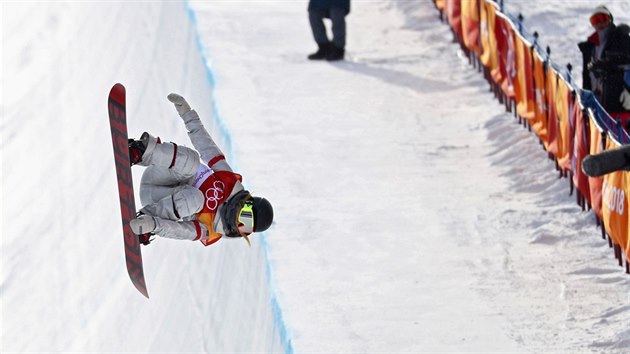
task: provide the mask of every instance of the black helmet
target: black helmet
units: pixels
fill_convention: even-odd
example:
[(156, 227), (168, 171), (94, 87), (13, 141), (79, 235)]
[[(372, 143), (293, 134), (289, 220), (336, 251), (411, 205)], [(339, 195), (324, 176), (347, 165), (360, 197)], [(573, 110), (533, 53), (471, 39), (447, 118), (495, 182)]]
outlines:
[(270, 203), (266, 199), (258, 197), (252, 197), (248, 191), (242, 190), (237, 193), (226, 201), (222, 214), (222, 219), (225, 230), (225, 235), (229, 237), (239, 237), (246, 236), (254, 232), (259, 232), (267, 230), (270, 226), (273, 220), (273, 209)]
[(254, 232), (261, 232), (267, 230), (272, 224), (274, 215), (272, 206), (268, 200), (264, 198), (260, 197), (253, 197), (253, 209), (252, 207), (254, 218)]

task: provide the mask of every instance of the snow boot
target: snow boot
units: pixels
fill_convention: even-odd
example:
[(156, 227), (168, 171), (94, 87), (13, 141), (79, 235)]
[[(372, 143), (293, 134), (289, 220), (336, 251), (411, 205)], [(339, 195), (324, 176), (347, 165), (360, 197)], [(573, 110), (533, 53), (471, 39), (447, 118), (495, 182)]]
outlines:
[(308, 57), (309, 60), (321, 60), (326, 59), (327, 56), (331, 45), (330, 43), (326, 43), (322, 44), (318, 44), (319, 49), (314, 53), (310, 54)]
[(345, 52), (344, 48), (340, 48), (333, 45), (331, 45), (326, 55), (326, 60), (329, 61), (336, 61), (343, 60)]

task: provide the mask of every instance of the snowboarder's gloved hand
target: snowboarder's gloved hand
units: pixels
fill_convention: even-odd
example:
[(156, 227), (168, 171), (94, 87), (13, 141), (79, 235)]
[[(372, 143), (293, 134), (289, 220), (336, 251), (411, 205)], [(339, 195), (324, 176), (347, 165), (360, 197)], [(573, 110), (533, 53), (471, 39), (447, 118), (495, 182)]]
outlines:
[(182, 117), (187, 113), (191, 111), (191, 107), (190, 106), (184, 98), (180, 95), (175, 93), (172, 93), (167, 96), (169, 101), (173, 103), (180, 117)]
[(152, 216), (148, 215), (141, 215), (136, 218), (130, 221), (129, 224), (133, 232), (137, 235), (141, 235), (151, 233), (155, 230), (157, 225), (155, 220)]

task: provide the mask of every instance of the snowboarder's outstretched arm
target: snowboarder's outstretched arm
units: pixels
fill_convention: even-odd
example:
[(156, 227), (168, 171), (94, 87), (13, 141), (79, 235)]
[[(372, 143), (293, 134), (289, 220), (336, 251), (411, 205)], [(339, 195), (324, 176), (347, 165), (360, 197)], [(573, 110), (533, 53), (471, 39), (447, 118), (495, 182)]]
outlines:
[(174, 93), (170, 93), (168, 98), (175, 106), (178, 113), (183, 120), (188, 131), (188, 134), (194, 147), (200, 154), (203, 161), (214, 171), (232, 171), (223, 154), (203, 125), (196, 111), (191, 109), (191, 107), (183, 97)]

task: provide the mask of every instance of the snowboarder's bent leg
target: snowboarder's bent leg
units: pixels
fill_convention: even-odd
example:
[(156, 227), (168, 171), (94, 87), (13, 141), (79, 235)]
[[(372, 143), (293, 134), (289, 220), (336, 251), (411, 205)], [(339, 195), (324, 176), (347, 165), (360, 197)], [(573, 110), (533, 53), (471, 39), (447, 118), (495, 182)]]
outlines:
[[(171, 193), (165, 196), (161, 199), (155, 202), (146, 204), (140, 211), (142, 213), (166, 219), (177, 220), (193, 215), (202, 209), (205, 199), (203, 193), (198, 189), (192, 186), (186, 185), (181, 185), (173, 188), (161, 187), (165, 191), (168, 189)], [(159, 192), (161, 191), (159, 186), (156, 186), (151, 189)]]
[(159, 143), (158, 139), (144, 132), (141, 139), (146, 149), (142, 157), (141, 164), (149, 167), (144, 171), (141, 182), (140, 191), (141, 202), (144, 206), (156, 203), (167, 197), (171, 197), (178, 191), (180, 186), (189, 184), (188, 182), (193, 178), (201, 162), (198, 154), (195, 150), (182, 146), (178, 146), (172, 143)]
[(146, 148), (142, 156), (142, 160), (139, 164), (145, 166), (155, 165), (156, 166), (167, 168), (175, 175), (181, 177), (182, 180), (192, 177), (196, 172), (200, 162), (199, 155), (196, 151), (187, 147), (178, 145), (174, 143), (162, 143), (156, 138), (146, 132), (142, 135), (141, 140)]
[(140, 185), (140, 195), (142, 206), (157, 202), (167, 196), (169, 196), (175, 192), (175, 189), (181, 185), (186, 185), (195, 176), (182, 176), (167, 168), (154, 165), (150, 165), (143, 173)]

